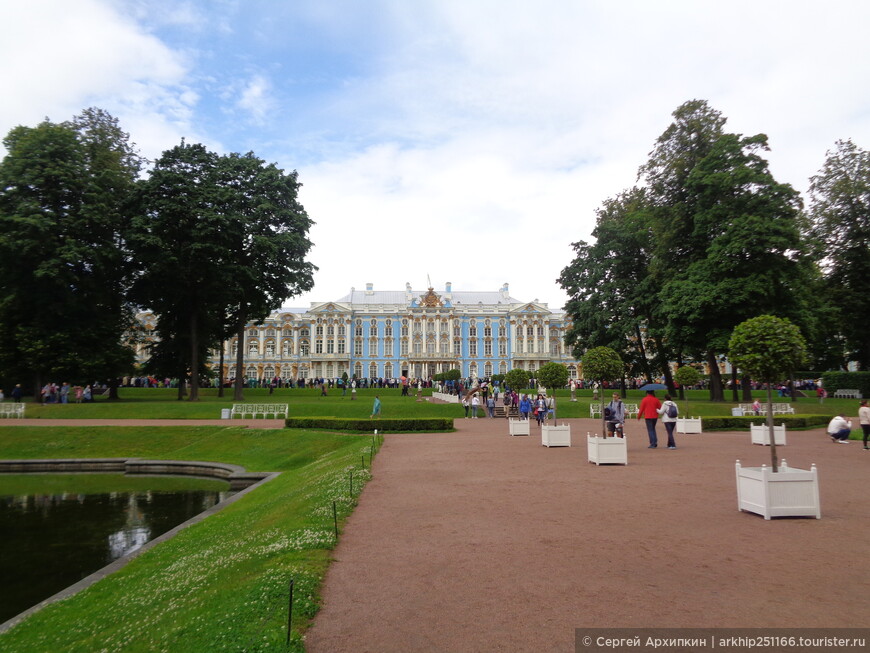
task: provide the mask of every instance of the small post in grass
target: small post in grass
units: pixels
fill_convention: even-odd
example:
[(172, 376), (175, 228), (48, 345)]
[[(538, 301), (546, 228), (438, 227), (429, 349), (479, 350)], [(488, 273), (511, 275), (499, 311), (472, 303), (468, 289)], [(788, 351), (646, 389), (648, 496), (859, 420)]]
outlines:
[(294, 580), (291, 578), (289, 582), (289, 599), (288, 614), (287, 637), (286, 643), (289, 647), (291, 635), (292, 619), (293, 598), (294, 588)]
[(364, 456), (364, 454), (362, 454), (361, 457), (361, 465), (362, 469), (365, 469)]
[(351, 469), (349, 473), (350, 489), (350, 496), (352, 499), (353, 495), (353, 470)]
[(336, 501), (332, 501), (332, 505), (334, 521), (334, 530), (336, 543), (337, 543), (338, 537), (337, 514)]

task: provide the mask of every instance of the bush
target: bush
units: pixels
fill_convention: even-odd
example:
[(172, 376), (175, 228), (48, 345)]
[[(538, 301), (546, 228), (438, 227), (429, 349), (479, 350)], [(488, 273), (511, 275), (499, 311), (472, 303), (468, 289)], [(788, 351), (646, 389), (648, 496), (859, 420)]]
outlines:
[(824, 389), (828, 392), (829, 396), (833, 396), (835, 391), (841, 389), (858, 389), (865, 397), (870, 396), (870, 372), (847, 372), (829, 371), (822, 375)]
[(331, 431), (352, 431), (368, 433), (376, 429), (379, 433), (392, 432), (404, 433), (409, 432), (441, 432), (454, 430), (452, 418), (407, 418), (385, 419), (356, 419), (321, 417), (297, 417), (287, 419), (285, 423), (287, 428), (311, 429)]
[[(748, 431), (752, 423), (759, 423), (766, 424), (766, 416), (724, 417), (703, 417), (702, 423), (704, 431), (725, 430), (744, 430)], [(787, 429), (813, 428), (826, 425), (832, 417), (824, 415), (774, 415), (774, 425), (785, 424)]]

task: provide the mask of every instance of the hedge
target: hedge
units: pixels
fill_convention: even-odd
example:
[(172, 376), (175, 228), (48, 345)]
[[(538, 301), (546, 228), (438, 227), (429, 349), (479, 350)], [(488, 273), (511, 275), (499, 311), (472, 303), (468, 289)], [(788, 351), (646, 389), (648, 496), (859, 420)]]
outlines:
[[(722, 417), (702, 417), (702, 423), (704, 431), (721, 430), (749, 430), (750, 424), (757, 423), (766, 424), (766, 417), (762, 416)], [(827, 425), (832, 416), (818, 415), (800, 415), (796, 416), (784, 415), (775, 415), (773, 420), (775, 425), (785, 424), (788, 429), (814, 428)]]
[(337, 431), (371, 432), (377, 429), (379, 433), (390, 432), (433, 432), (454, 431), (453, 418), (406, 418), (384, 419), (357, 419), (322, 417), (297, 417), (285, 419), (286, 428), (298, 428)]
[(831, 371), (826, 372), (822, 375), (823, 385), (829, 396), (833, 396), (835, 391), (841, 389), (858, 389), (864, 397), (870, 396), (870, 372), (845, 372)]

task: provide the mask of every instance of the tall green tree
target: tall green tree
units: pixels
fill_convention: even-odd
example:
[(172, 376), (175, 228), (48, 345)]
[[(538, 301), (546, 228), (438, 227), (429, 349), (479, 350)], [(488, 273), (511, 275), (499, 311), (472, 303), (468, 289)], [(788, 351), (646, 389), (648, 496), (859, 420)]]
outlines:
[(554, 413), (554, 425), (557, 424), (556, 401), (556, 390), (564, 387), (567, 383), (569, 376), (568, 368), (562, 363), (549, 362), (540, 367), (536, 374), (539, 384), (548, 389), (552, 390), (553, 405)]
[(749, 137), (723, 132), (724, 118), (704, 102), (692, 101), (676, 109), (674, 123), (665, 131), (641, 172), (646, 178), (654, 211), (655, 250), (651, 269), (655, 277), (662, 280), (659, 296), (666, 319), (666, 339), (675, 349), (709, 364), (711, 400), (725, 400), (719, 364), (726, 351), (732, 328), (762, 310), (776, 309), (780, 314), (809, 321), (813, 311), (804, 287), (813, 274), (801, 235), (801, 200), (796, 190), (774, 179), (761, 153), (768, 149), (766, 136), (760, 134)]
[[(153, 311), (158, 317), (155, 330), (160, 340), (154, 351), (152, 364), (160, 364), (162, 374), (190, 380), (190, 401), (198, 400), (199, 381), (208, 349), (219, 344), (224, 334), (224, 310), (228, 297), (228, 285), (234, 272), (231, 265), (235, 242), (232, 222), (220, 208), (226, 200), (217, 181), (216, 170), (219, 157), (200, 144), (183, 143), (163, 153), (156, 162), (148, 178), (141, 183), (138, 192), (138, 215), (132, 220), (131, 241), (142, 274), (135, 280), (131, 293), (137, 304)], [(183, 381), (179, 386), (179, 399), (183, 391)]]
[(870, 320), (870, 295), (867, 291), (867, 283), (870, 278), (870, 152), (858, 147), (850, 140), (836, 142), (834, 150), (828, 152), (825, 163), (817, 175), (811, 178), (809, 212), (812, 223), (811, 232), (817, 246), (816, 253), (824, 272), (824, 296), (830, 299), (828, 325), (836, 325), (837, 334), (827, 333), (827, 340), (836, 341), (839, 335), (845, 343), (845, 359), (856, 361), (862, 370), (870, 369), (870, 329), (866, 328)]
[(267, 164), (252, 153), (223, 155), (217, 162), (217, 181), (223, 197), (220, 207), (229, 226), (227, 234), (232, 240), (232, 250), (228, 252), (233, 273), (227, 285), (226, 314), (226, 329), (237, 336), (236, 374), (234, 400), (243, 400), (243, 370), (245, 325), (262, 319), (288, 299), (312, 288), (315, 266), (306, 259), (312, 244), (307, 236), (312, 222), (298, 198), (299, 183), (297, 171), (286, 173), (274, 164)]
[(632, 375), (641, 375), (650, 380), (658, 372), (669, 372), (668, 360), (670, 352), (665, 347), (661, 338), (663, 322), (659, 315), (658, 289), (659, 285), (650, 268), (654, 244), (649, 204), (644, 189), (633, 188), (605, 201), (597, 211), (596, 226), (592, 233), (595, 243), (591, 244), (581, 241), (573, 244), (576, 255), (570, 265), (564, 268), (558, 280), (570, 297), (564, 308), (571, 317), (572, 327), (566, 335), (566, 342), (579, 351), (601, 346), (609, 347), (621, 353)]
[(8, 153), (0, 164), (0, 364), (7, 375), (31, 377), (37, 393), (43, 382), (112, 380), (132, 366), (133, 352), (122, 340), (132, 324), (130, 307), (125, 300), (128, 266), (124, 239), (130, 198), (141, 162), (115, 119), (99, 109), (89, 109), (69, 122), (57, 124), (45, 121), (36, 127), (15, 127), (3, 141)]

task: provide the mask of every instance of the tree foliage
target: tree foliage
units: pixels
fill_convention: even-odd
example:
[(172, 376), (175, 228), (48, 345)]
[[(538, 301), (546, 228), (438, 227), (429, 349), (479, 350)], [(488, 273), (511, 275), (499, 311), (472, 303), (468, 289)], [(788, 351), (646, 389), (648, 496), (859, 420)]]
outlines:
[(507, 372), (504, 379), (505, 383), (511, 390), (520, 391), (528, 387), (530, 376), (529, 372), (523, 369), (515, 368)]
[(845, 341), (844, 359), (857, 361), (861, 369), (870, 369), (870, 329), (865, 328), (870, 320), (870, 296), (865, 289), (870, 278), (870, 152), (860, 149), (850, 140), (837, 142), (834, 150), (827, 153), (826, 161), (818, 174), (811, 178), (809, 215), (811, 219), (811, 234), (815, 241), (817, 259), (822, 262), (824, 281), (821, 295), (829, 298), (827, 324), (839, 326), (835, 333), (827, 332), (825, 337), (830, 341), (841, 335)]
[(588, 380), (601, 382), (606, 381), (614, 381), (622, 378), (624, 371), (624, 364), (618, 353), (611, 348), (601, 346), (589, 350), (582, 356), (582, 369), (583, 377)]
[(606, 345), (623, 354), (633, 374), (664, 373), (670, 387), (670, 361), (687, 359), (704, 360), (709, 365), (711, 400), (724, 400), (719, 364), (726, 352), (731, 331), (738, 323), (757, 314), (759, 305), (794, 319), (812, 334), (822, 330), (820, 304), (810, 293), (818, 276), (802, 234), (803, 222), (799, 193), (774, 178), (762, 153), (768, 149), (766, 135), (745, 136), (724, 131), (726, 119), (700, 99), (678, 106), (670, 126), (660, 136), (639, 174), (645, 185), (606, 201), (597, 213), (594, 245), (575, 243), (576, 258), (563, 272), (559, 280), (570, 296), (566, 309), (574, 324), (569, 336), (577, 347)]
[(14, 127), (4, 141), (8, 153), (0, 165), (0, 364), (7, 375), (30, 375), (37, 387), (43, 382), (68, 380), (79, 382), (110, 379), (132, 367), (133, 352), (123, 341), (132, 324), (132, 310), (125, 298), (130, 269), (125, 241), (130, 200), (141, 162), (115, 119), (99, 109), (88, 109), (71, 121), (58, 124), (47, 120), (36, 127)]

